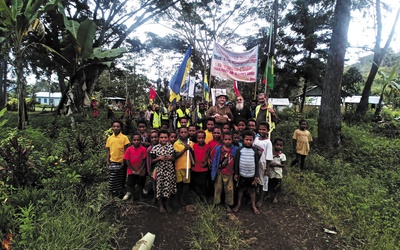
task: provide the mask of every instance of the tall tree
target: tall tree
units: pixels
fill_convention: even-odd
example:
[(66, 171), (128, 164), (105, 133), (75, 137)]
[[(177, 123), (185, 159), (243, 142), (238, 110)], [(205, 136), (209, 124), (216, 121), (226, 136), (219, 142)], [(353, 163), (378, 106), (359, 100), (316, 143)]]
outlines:
[[(88, 59), (91, 57), (86, 54), (80, 54), (79, 47), (72, 48), (76, 45), (75, 41), (78, 36), (83, 38), (85, 33), (74, 33), (75, 28), (80, 24), (86, 20), (91, 20), (94, 24), (90, 24), (90, 27), (96, 27), (95, 32), (94, 39), (87, 39), (84, 44), (78, 44), (82, 47), (89, 47), (89, 43), (93, 43), (90, 47), (104, 50), (111, 49), (119, 50), (123, 46), (132, 47), (132, 52), (142, 49), (140, 46), (130, 46), (136, 41), (128, 38), (137, 28), (158, 15), (180, 0), (167, 1), (163, 0), (136, 0), (132, 1), (122, 0), (108, 1), (110, 0), (86, 1), (76, 0), (72, 1), (60, 0), (61, 4), (59, 7), (65, 11), (55, 11), (50, 13), (45, 17), (46, 29), (46, 42), (59, 52), (69, 56), (74, 55), (78, 61), (82, 62), (80, 55), (82, 55)], [(47, 71), (56, 72), (59, 80), (60, 87), (63, 91), (63, 99), (60, 103), (61, 108), (63, 104), (68, 90), (72, 89), (75, 93), (74, 97), (76, 106), (80, 107), (84, 105), (85, 96), (90, 96), (95, 87), (99, 76), (105, 70), (112, 64), (96, 63), (80, 67), (80, 71), (73, 75), (74, 67), (77, 65), (76, 60), (70, 60), (66, 65), (65, 61), (50, 57), (46, 60), (41, 60), (37, 63), (38, 67), (47, 68)], [(72, 34), (67, 40), (65, 32)], [(88, 32), (86, 37), (89, 38), (94, 33)], [(100, 50), (93, 49), (93, 52), (101, 52)], [(86, 88), (86, 94), (82, 90)], [(87, 21), (86, 25), (91, 22)]]
[(352, 95), (360, 94), (359, 93), (361, 88), (361, 84), (364, 80), (362, 75), (358, 69), (357, 67), (351, 66), (344, 74), (342, 78), (342, 89), (348, 93)]
[(2, 18), (0, 25), (4, 34), (4, 37), (0, 37), (0, 43), (7, 42), (13, 54), (13, 65), (16, 72), (18, 92), (18, 111), (19, 115), (18, 126), (19, 129), (24, 129), (28, 118), (25, 99), (26, 95), (26, 80), (24, 76), (23, 61), (24, 63), (24, 52), (29, 49), (39, 45), (43, 47), (51, 50), (49, 47), (36, 40), (36, 33), (40, 32), (39, 36), (42, 36), (44, 31), (40, 21), (38, 19), (43, 13), (56, 6), (56, 0), (48, 2), (45, 0), (27, 1), (21, 0), (12, 0), (10, 7), (4, 0), (0, 0), (0, 11)]
[[(327, 50), (323, 48), (330, 44), (329, 43), (331, 32), (331, 23), (333, 12), (333, 5), (332, 1), (320, 0), (297, 0), (293, 2), (293, 7), (286, 16), (286, 22), (290, 27), (294, 34), (290, 34), (292, 37), (292, 45), (287, 45), (285, 50), (290, 50), (299, 53), (293, 57), (301, 57), (296, 63), (296, 75), (298, 80), (303, 82), (302, 100), (300, 108), (300, 112), (302, 112), (305, 100), (307, 87), (311, 85), (318, 85), (322, 80), (325, 69), (325, 62), (327, 55)], [(294, 51), (288, 46), (294, 46), (298, 49)]]
[(6, 56), (4, 53), (0, 58), (0, 108), (5, 107), (5, 106), (7, 102), (7, 63)]
[(351, 0), (337, 0), (334, 14), (333, 31), (329, 50), (325, 76), (323, 84), (323, 94), (322, 94), (320, 111), (318, 119), (318, 144), (324, 148), (329, 150), (339, 146), (340, 142), (341, 128), (341, 115), (340, 111), (341, 95), (341, 84), (344, 66), (344, 62), (347, 42), (348, 30), (350, 19), (350, 14)]
[(376, 0), (375, 4), (376, 12), (376, 32), (377, 32), (375, 44), (374, 49), (373, 48), (374, 53), (372, 65), (363, 90), (361, 99), (359, 104), (356, 110), (356, 114), (360, 114), (361, 115), (365, 114), (368, 109), (368, 103), (369, 97), (374, 80), (380, 66), (389, 47), (395, 33), (396, 28), (397, 24), (400, 14), (400, 7), (397, 12), (394, 23), (393, 23), (391, 31), (385, 44), (383, 48), (381, 47), (382, 33), (382, 26), (383, 28), (381, 9), (381, 4), (380, 0)]

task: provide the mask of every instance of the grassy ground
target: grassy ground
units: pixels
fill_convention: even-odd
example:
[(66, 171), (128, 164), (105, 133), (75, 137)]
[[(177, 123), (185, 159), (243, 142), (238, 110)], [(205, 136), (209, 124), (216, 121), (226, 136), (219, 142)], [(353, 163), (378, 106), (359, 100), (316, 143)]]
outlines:
[[(342, 146), (335, 152), (329, 155), (324, 152), (318, 152), (318, 148), (314, 145), (314, 152), (306, 159), (308, 171), (302, 172), (295, 168), (286, 168), (283, 184), (284, 188), (284, 195), (288, 200), (295, 201), (301, 209), (305, 209), (317, 214), (319, 222), (335, 232), (344, 240), (346, 246), (364, 249), (400, 249), (400, 186), (400, 174), (398, 170), (400, 159), (400, 138), (388, 138), (375, 133), (375, 131), (381, 131), (377, 126), (384, 127), (388, 125), (367, 124), (361, 125), (349, 125), (343, 124), (342, 132), (343, 140)], [(196, 226), (191, 232), (198, 237), (193, 238), (193, 247), (213, 241), (214, 237), (208, 237), (224, 233), (225, 226), (220, 226), (223, 221), (220, 217), (220, 211), (204, 207)], [(279, 136), (284, 138), (286, 143), (284, 150), (290, 163), (294, 156), (291, 152), (291, 139), (292, 133), (297, 126), (297, 121), (290, 122), (286, 121), (279, 125), (273, 136)], [(241, 235), (242, 228), (233, 228), (231, 237), (232, 241), (243, 242)], [(309, 118), (309, 129), (315, 138), (317, 134), (317, 125), (315, 119)], [(399, 123), (395, 128), (399, 129)]]
[[(296, 202), (300, 208), (307, 209), (316, 213), (320, 222), (338, 233), (348, 246), (363, 249), (399, 249), (400, 241), (400, 188), (399, 156), (400, 141), (399, 137), (387, 138), (399, 131), (399, 123), (378, 125), (369, 123), (358, 125), (342, 125), (342, 146), (335, 152), (328, 154), (321, 152), (314, 145), (312, 154), (306, 158), (308, 171), (302, 172), (287, 167), (283, 181), (285, 198)], [(78, 232), (94, 242), (86, 242), (87, 246), (94, 244), (99, 248), (107, 248), (116, 231), (107, 231), (112, 222), (107, 219), (102, 208), (107, 197), (101, 196), (87, 198), (88, 192), (78, 193), (79, 200), (58, 189), (61, 187), (68, 187), (77, 182), (99, 180), (103, 173), (97, 169), (104, 161), (104, 153), (100, 148), (97, 153), (90, 150), (95, 145), (103, 146), (102, 131), (108, 128), (108, 122), (101, 112), (99, 120), (91, 119), (89, 114), (73, 116), (75, 127), (71, 127), (72, 122), (71, 117), (58, 117), (48, 113), (33, 112), (29, 114), (30, 128), (19, 137), (22, 142), (34, 145), (29, 157), (35, 168), (29, 168), (33, 176), (40, 175), (46, 178), (35, 184), (43, 191), (34, 193), (37, 187), (30, 189), (13, 189), (5, 181), (0, 181), (0, 197), (2, 204), (0, 208), (1, 234), (7, 234), (12, 229), (21, 247), (37, 247), (52, 243), (55, 237), (65, 238), (62, 244), (75, 248), (82, 248), (67, 241), (74, 232)], [(206, 205), (198, 208), (199, 214), (190, 232), (190, 243), (193, 248), (206, 249), (218, 246), (222, 249), (246, 248), (243, 238), (241, 226), (227, 220), (225, 215), (221, 209)], [(297, 128), (299, 118), (292, 116), (282, 117), (282, 121), (278, 126), (272, 137), (282, 136), (285, 141), (285, 151), (289, 163), (293, 158), (291, 143), (292, 132)], [(17, 124), (17, 116), (15, 112), (8, 112), (6, 116), (8, 120), (6, 127), (0, 129), (3, 153), (10, 141), (5, 138), (19, 134), (10, 128), (15, 128)], [(306, 117), (309, 122), (309, 129), (315, 138), (317, 134), (316, 118)], [(83, 222), (87, 225), (94, 224), (89, 231), (80, 226), (81, 215)], [(54, 231), (51, 229), (64, 224), (69, 229)], [(62, 206), (54, 211), (56, 200), (63, 200)], [(9, 197), (21, 197), (22, 203), (16, 203)], [(104, 192), (91, 189), (90, 194), (100, 194)], [(98, 218), (90, 222), (85, 222), (84, 218)], [(47, 237), (56, 231), (58, 236)]]

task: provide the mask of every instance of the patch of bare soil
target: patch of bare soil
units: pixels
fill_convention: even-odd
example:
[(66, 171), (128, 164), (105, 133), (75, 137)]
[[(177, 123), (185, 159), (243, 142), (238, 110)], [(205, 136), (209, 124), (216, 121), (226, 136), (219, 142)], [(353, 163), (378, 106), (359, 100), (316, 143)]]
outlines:
[[(227, 214), (227, 218), (240, 223), (242, 230), (242, 237), (251, 249), (333, 249), (345, 249), (337, 235), (324, 233), (324, 226), (319, 224), (316, 217), (303, 209), (284, 201), (274, 204), (267, 200), (260, 209), (261, 215), (254, 215), (251, 209), (250, 205), (243, 205), (237, 213)], [(148, 201), (142, 202), (134, 201), (125, 203), (121, 206), (120, 223), (122, 223), (122, 228), (116, 249), (126, 250), (130, 250), (141, 237), (148, 232), (150, 232), (156, 235), (155, 242), (153, 249), (179, 250), (190, 249), (188, 241), (189, 229), (196, 218), (196, 211), (186, 211), (183, 209), (175, 209), (172, 213), (162, 214), (159, 213), (157, 206)]]

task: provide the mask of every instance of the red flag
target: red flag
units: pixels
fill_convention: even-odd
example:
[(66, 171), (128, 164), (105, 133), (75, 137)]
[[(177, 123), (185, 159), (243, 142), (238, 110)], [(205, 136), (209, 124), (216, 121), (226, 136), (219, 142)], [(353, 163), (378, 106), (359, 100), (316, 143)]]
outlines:
[(237, 86), (237, 81), (234, 81), (234, 87), (233, 85), (235, 93), (236, 96), (240, 96), (240, 93)]
[(150, 100), (154, 100), (156, 98), (156, 94), (157, 95), (155, 90), (151, 87), (150, 88), (150, 93), (149, 98)]

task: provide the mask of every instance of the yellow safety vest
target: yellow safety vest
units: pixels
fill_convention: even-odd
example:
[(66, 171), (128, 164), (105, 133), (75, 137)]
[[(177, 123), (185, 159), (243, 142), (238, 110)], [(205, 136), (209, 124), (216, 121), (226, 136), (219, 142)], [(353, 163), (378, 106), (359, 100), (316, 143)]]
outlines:
[(161, 124), (161, 122), (160, 115), (156, 112), (154, 112), (153, 115), (152, 127), (156, 129), (160, 128)]
[[(177, 124), (177, 128), (180, 128), (181, 127), (180, 122), (180, 118), (185, 117), (186, 117), (186, 116), (181, 109), (177, 109), (176, 113), (177, 112), (178, 119)], [(185, 109), (186, 114), (188, 115), (191, 112), (187, 109)], [(188, 119), (187, 126), (187, 128), (190, 124), (190, 119)]]
[[(198, 118), (202, 119), (203, 117), (203, 116), (199, 111), (198, 109), (196, 110)], [(197, 125), (197, 127), (198, 125), (200, 129), (204, 129), (201, 127), (203, 126), (203, 122), (196, 123)]]
[[(255, 113), (255, 120), (257, 120), (258, 114), (260, 110), (261, 106), (262, 105), (258, 105), (256, 108)], [(275, 128), (275, 123), (271, 121), (270, 126), (270, 130), (268, 131), (272, 132)], [(269, 118), (268, 120), (270, 113), (267, 109), (266, 116), (266, 122), (269, 122)], [(271, 104), (268, 104), (267, 108), (271, 108), (272, 107)]]
[(161, 119), (164, 120), (169, 120), (168, 112), (166, 108), (164, 107), (162, 110), (162, 112)]

